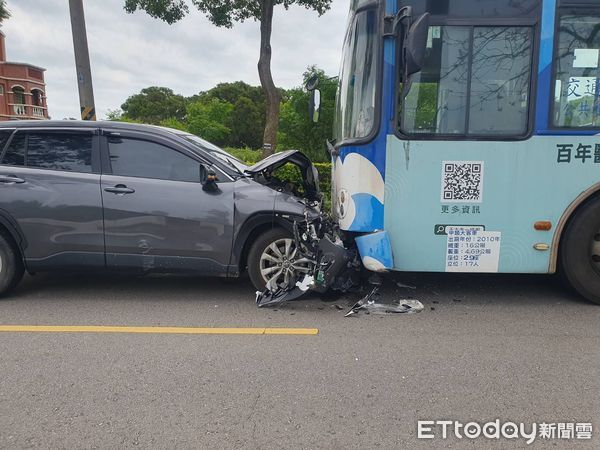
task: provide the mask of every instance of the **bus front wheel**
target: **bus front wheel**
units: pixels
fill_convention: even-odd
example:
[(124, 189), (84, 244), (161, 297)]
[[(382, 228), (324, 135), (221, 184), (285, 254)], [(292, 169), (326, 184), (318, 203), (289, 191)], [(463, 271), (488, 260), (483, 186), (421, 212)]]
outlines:
[(585, 298), (600, 305), (600, 197), (597, 197), (578, 210), (572, 218), (565, 231), (560, 249), (560, 266), (561, 274), (575, 291)]

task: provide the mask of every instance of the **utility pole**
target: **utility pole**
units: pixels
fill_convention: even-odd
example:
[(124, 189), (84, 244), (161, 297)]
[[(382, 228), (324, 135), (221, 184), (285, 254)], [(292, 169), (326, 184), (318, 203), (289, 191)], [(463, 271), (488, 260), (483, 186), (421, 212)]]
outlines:
[(96, 117), (94, 95), (93, 90), (91, 69), (84, 12), (83, 4), (83, 0), (69, 0), (75, 58), (82, 120), (95, 121)]

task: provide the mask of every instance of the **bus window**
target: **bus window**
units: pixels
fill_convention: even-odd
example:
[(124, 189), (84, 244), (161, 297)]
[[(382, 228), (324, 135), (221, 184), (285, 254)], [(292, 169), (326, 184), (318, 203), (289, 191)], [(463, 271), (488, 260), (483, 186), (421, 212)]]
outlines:
[(403, 131), (409, 134), (440, 134), (449, 135), (454, 134), (463, 135), (466, 131), (466, 118), (470, 36), (470, 27), (447, 27), (430, 27), (428, 50), (424, 66), (421, 72), (415, 76), (412, 87), (403, 105)]
[(334, 131), (334, 135), (338, 143), (346, 140), (366, 138), (371, 134), (375, 126), (376, 110), (377, 62), (379, 45), (377, 24), (379, 19), (377, 10), (362, 10), (355, 16), (354, 21), (349, 30), (344, 47), (344, 53), (337, 96), (337, 104)]
[(555, 67), (555, 84), (554, 125), (558, 127), (577, 128), (600, 126), (600, 34), (598, 30), (600, 12), (593, 13), (588, 10), (583, 10), (580, 14), (575, 10), (567, 10), (560, 14), (558, 34), (558, 44)]
[(531, 77), (533, 30), (528, 27), (481, 27), (459, 26), (434, 26), (430, 28), (427, 54), (423, 70), (415, 76), (412, 87), (401, 108), (401, 132), (411, 135), (430, 135), (500, 137), (512, 136), (521, 137), (527, 134)]
[(469, 127), (469, 135), (499, 135), (522, 136), (527, 135), (533, 37), (531, 28), (517, 27), (504, 28), (492, 27), (477, 27), (474, 31), (474, 44), (471, 77)]
[(459, 17), (473, 17), (475, 18), (490, 17), (496, 18), (501, 17), (538, 17), (541, 0), (402, 0), (402, 6), (413, 6), (413, 14), (421, 14), (427, 12), (433, 15)]

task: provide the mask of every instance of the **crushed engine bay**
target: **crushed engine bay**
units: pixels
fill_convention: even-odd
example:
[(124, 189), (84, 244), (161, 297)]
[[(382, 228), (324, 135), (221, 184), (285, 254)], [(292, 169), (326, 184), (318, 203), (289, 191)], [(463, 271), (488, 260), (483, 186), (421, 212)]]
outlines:
[[(296, 197), (305, 199), (311, 203), (316, 203), (321, 201), (321, 194), (319, 188), (319, 179), (317, 170), (308, 157), (296, 149), (274, 154), (266, 158), (255, 165), (247, 169), (246, 173), (253, 177), (254, 180), (279, 192), (283, 192)], [(298, 188), (300, 188), (292, 183), (279, 180), (273, 174), (280, 168), (287, 164), (291, 164), (296, 166), (300, 171), (302, 179), (302, 194)]]
[[(335, 221), (322, 212), (322, 196), (319, 190), (319, 173), (308, 157), (298, 151), (291, 150), (272, 155), (245, 171), (256, 181), (278, 192), (284, 197), (292, 197), (304, 207), (303, 217), (298, 215), (274, 213), (276, 217), (284, 219), (293, 237), (295, 251), (294, 260), (284, 259), (274, 271), (287, 274), (282, 284), (277, 276), (270, 278), (264, 291), (255, 293), (258, 307), (272, 306), (299, 299), (310, 292), (322, 294), (332, 291), (342, 293), (359, 292), (368, 284), (373, 291), (352, 307), (346, 317), (362, 312), (378, 314), (420, 312), (424, 306), (417, 301), (407, 300), (389, 304), (380, 302), (379, 289), (384, 279), (376, 272), (382, 273), (393, 267), (389, 237), (384, 231), (359, 235), (343, 232)], [(298, 167), (302, 176), (301, 186), (278, 179), (274, 172), (288, 163)], [(288, 276), (295, 261), (303, 261), (304, 272)]]
[(355, 316), (362, 312), (369, 314), (406, 314), (421, 312), (425, 307), (417, 300), (398, 300), (391, 303), (381, 302), (380, 288), (384, 279), (378, 274), (372, 274), (365, 283), (367, 273), (369, 273), (362, 264), (358, 249), (354, 241), (348, 238), (344, 239), (344, 235), (331, 220), (322, 214), (316, 219), (310, 220), (307, 213), (304, 221), (293, 221), (294, 240), (299, 252), (298, 257), (310, 260), (312, 269), (309, 273), (303, 274), (298, 278), (291, 278), (288, 285), (267, 284), (265, 292), (256, 292), (256, 303), (259, 308), (278, 305), (283, 303), (300, 299), (310, 292), (322, 294), (332, 291), (344, 293), (351, 292), (360, 292), (366, 283), (373, 289), (364, 297), (352, 306), (345, 317)]
[(311, 273), (303, 274), (298, 278), (291, 278), (287, 286), (268, 284), (264, 292), (257, 292), (256, 302), (259, 307), (270, 306), (298, 299), (308, 292), (326, 293), (331, 290), (341, 292), (348, 292), (360, 286), (362, 266), (356, 247), (343, 241), (341, 234), (335, 225), (324, 214), (320, 214), (316, 219), (309, 219), (308, 210), (303, 221), (294, 220), (292, 225), (295, 244), (298, 251), (297, 257), (310, 260)]

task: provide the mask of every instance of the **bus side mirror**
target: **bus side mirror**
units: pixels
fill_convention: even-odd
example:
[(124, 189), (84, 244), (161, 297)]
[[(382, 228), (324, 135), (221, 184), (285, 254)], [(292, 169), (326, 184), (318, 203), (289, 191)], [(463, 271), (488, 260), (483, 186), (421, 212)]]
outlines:
[(319, 122), (321, 107), (321, 93), (318, 89), (319, 84), (320, 80), (317, 74), (313, 74), (311, 77), (306, 80), (305, 86), (306, 90), (310, 93), (309, 108), (309, 113), (310, 119), (314, 124)]
[(309, 104), (309, 112), (310, 118), (313, 123), (318, 123), (320, 118), (321, 104), (321, 94), (320, 90), (316, 89), (311, 91), (311, 94)]
[(409, 77), (412, 75), (421, 71), (423, 64), (427, 46), (427, 42), (429, 30), (429, 13), (425, 13), (416, 19), (410, 28), (404, 42), (404, 56), (405, 76)]

